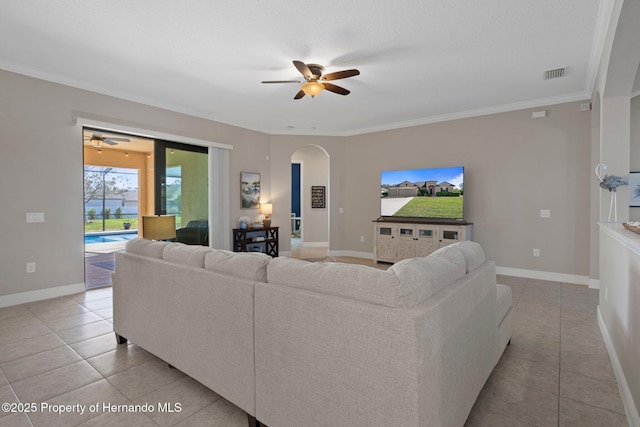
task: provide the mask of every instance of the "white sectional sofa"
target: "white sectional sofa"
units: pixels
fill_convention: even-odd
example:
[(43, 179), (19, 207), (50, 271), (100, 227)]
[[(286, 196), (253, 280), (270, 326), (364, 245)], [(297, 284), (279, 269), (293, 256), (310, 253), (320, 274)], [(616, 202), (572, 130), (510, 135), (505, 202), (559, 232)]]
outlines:
[(400, 261), (385, 271), (365, 266), (335, 263), (314, 263), (253, 253), (240, 253), (139, 239), (129, 242), (125, 252), (117, 253), (114, 277), (114, 330), (119, 340), (129, 339), (197, 380), (249, 413), (249, 424), (262, 422), (270, 427), (303, 426), (462, 426), (483, 386), (511, 337), (511, 288), (496, 284), (495, 265), (487, 260), (477, 242), (461, 242), (441, 249), (428, 257)]

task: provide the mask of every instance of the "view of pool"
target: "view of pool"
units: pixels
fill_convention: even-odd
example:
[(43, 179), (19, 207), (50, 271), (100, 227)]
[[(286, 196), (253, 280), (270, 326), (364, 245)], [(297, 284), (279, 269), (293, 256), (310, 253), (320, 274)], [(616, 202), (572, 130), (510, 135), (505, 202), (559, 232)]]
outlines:
[(133, 239), (138, 237), (138, 233), (137, 229), (132, 231), (123, 232), (119, 232), (92, 234), (85, 234), (85, 244), (110, 243), (118, 242), (122, 242)]

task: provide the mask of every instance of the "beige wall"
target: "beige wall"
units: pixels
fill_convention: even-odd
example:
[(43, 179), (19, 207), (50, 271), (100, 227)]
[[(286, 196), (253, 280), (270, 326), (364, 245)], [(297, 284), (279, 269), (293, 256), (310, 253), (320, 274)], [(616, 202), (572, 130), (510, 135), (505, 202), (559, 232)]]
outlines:
[[(31, 299), (44, 298), (80, 290), (84, 281), (83, 206), (83, 163), (82, 128), (73, 124), (73, 119), (76, 115), (114, 124), (231, 145), (233, 149), (230, 154), (230, 175), (238, 178), (230, 181), (237, 191), (231, 193), (232, 218), (236, 219), (239, 215), (239, 174), (241, 170), (251, 170), (263, 173), (263, 180), (269, 181), (269, 169), (263, 155), (268, 152), (269, 139), (268, 135), (60, 85), (0, 70), (0, 144), (2, 148), (0, 159), (0, 195), (3, 207), (1, 216), (3, 225), (0, 229), (0, 305)], [(27, 224), (25, 218), (27, 212), (45, 212), (45, 223)], [(36, 262), (36, 273), (26, 274), (26, 262)]]
[[(346, 138), (341, 137), (272, 135), (271, 140), (271, 153), (270, 157), (271, 173), (271, 200), (273, 204), (272, 224), (281, 226), (284, 230), (289, 230), (291, 206), (291, 162), (293, 154), (306, 146), (314, 146), (322, 148), (328, 155), (329, 165), (328, 201), (327, 208), (329, 216), (329, 244), (331, 250), (340, 250), (345, 249), (346, 242), (343, 235), (343, 231), (346, 226), (345, 221), (345, 215), (340, 213), (340, 207), (345, 208), (346, 168), (345, 157), (346, 145)], [(291, 249), (290, 241), (287, 237), (287, 231), (281, 234), (284, 238), (280, 238), (280, 250), (287, 254)]]
[[(483, 247), (487, 256), (502, 267), (586, 276), (589, 272), (589, 233), (590, 113), (580, 111), (580, 102), (545, 107), (547, 118), (532, 119), (531, 109), (349, 137), (346, 146), (346, 211), (345, 248), (355, 251), (372, 252), (372, 221), (379, 216), (379, 196), (380, 172), (386, 170), (452, 166), (465, 166), (465, 219), (474, 223), (473, 236)], [(551, 219), (540, 219), (540, 209), (551, 209)], [(534, 247), (540, 249), (541, 257), (532, 257)], [(360, 236), (365, 236), (365, 242), (360, 244)]]
[[(466, 167), (465, 197), (467, 219), (475, 223), (474, 238), (484, 246), (488, 256), (503, 267), (585, 276), (589, 274), (588, 237), (588, 183), (592, 168), (589, 159), (590, 113), (580, 113), (578, 102), (547, 107), (548, 115), (543, 119), (531, 120), (531, 110), (526, 110), (349, 137), (268, 135), (22, 76), (0, 70), (3, 101), (0, 122), (0, 137), (5, 153), (0, 161), (0, 180), (4, 202), (3, 217), (16, 226), (5, 229), (0, 247), (0, 296), (83, 283), (81, 128), (72, 124), (72, 117), (77, 114), (111, 123), (180, 135), (232, 145), (229, 168), (231, 201), (230, 212), (231, 226), (236, 226), (240, 215), (257, 216), (259, 211), (240, 209), (240, 172), (261, 172), (263, 200), (274, 204), (273, 224), (288, 229), (290, 208), (290, 166), (292, 155), (304, 146), (316, 145), (329, 155), (328, 203), (330, 248), (332, 252), (370, 256), (373, 250), (371, 221), (379, 216), (379, 175), (382, 170), (435, 166), (462, 165)], [(45, 212), (45, 224), (25, 224), (25, 212)], [(539, 218), (539, 209), (552, 209), (552, 218), (544, 220)], [(25, 264), (32, 261), (37, 263), (36, 273), (25, 274)], [(281, 251), (290, 251), (289, 239), (281, 239)], [(532, 257), (532, 248), (541, 249), (541, 258)]]

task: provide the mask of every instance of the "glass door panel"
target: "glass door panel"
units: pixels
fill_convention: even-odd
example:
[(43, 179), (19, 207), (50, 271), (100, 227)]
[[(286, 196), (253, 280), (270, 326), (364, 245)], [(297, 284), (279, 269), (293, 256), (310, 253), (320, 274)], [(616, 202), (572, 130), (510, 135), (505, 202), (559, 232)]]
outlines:
[[(206, 147), (194, 146), (163, 141), (156, 141), (156, 169), (157, 173), (156, 194), (161, 195), (156, 200), (156, 214), (176, 216), (176, 229), (186, 228), (192, 222), (189, 227), (208, 228), (208, 151)], [(190, 238), (187, 243), (206, 244), (202, 239), (194, 241)], [(180, 234), (176, 239), (180, 242)]]

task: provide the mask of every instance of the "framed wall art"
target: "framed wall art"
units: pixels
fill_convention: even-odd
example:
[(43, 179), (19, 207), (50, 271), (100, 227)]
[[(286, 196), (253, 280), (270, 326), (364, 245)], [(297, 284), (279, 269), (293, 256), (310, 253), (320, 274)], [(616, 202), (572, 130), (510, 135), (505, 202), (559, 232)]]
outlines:
[(251, 172), (241, 172), (241, 208), (247, 209), (259, 207), (260, 199), (260, 174)]
[(311, 208), (326, 208), (326, 186), (311, 186)]

